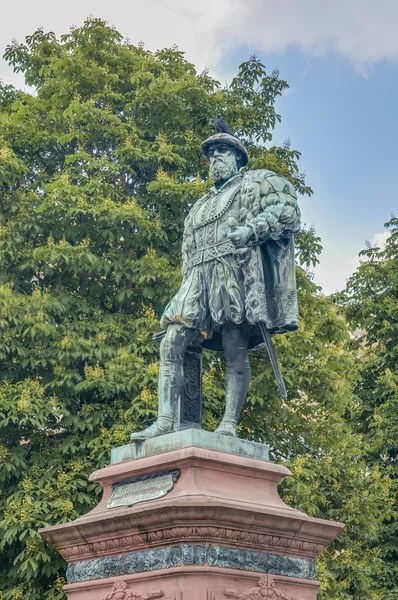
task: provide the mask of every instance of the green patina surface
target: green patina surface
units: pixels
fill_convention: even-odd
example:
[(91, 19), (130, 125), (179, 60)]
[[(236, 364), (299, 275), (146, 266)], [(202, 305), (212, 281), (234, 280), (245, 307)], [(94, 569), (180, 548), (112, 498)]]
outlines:
[(240, 416), (247, 394), (251, 377), (247, 349), (265, 344), (277, 381), (281, 397), (286, 400), (286, 390), (270, 335), (296, 330), (298, 326), (295, 253), (293, 239), (300, 229), (300, 215), (295, 188), (286, 178), (265, 169), (240, 171), (248, 163), (248, 154), (243, 142), (228, 132), (219, 132), (203, 142), (200, 148), (209, 161), (209, 174), (215, 185), (192, 206), (184, 222), (182, 250), (182, 282), (180, 288), (165, 308), (160, 320), (162, 331), (154, 337), (161, 341), (158, 395), (158, 419), (145, 429), (131, 434), (131, 439), (136, 441), (162, 436), (171, 432), (184, 422), (201, 425), (201, 362), (186, 364), (187, 348), (200, 347), (224, 351), (227, 366), (225, 380), (225, 412), (216, 432), (229, 436), (236, 436)]
[(115, 576), (125, 575), (175, 567), (186, 565), (203, 565), (207, 564), (212, 567), (225, 568), (308, 579), (313, 579), (315, 575), (315, 560), (296, 557), (220, 546), (193, 544), (185, 544), (181, 546), (171, 546), (140, 551), (116, 556), (85, 561), (71, 565), (68, 569), (67, 574), (68, 583), (75, 583)]
[(191, 447), (191, 446), (224, 452), (249, 458), (254, 458), (262, 460), (269, 460), (269, 453), (266, 445), (233, 437), (198, 429), (192, 428), (141, 441), (135, 441), (134, 443), (114, 448), (111, 451), (111, 464), (119, 463), (124, 461), (152, 456), (166, 452)]

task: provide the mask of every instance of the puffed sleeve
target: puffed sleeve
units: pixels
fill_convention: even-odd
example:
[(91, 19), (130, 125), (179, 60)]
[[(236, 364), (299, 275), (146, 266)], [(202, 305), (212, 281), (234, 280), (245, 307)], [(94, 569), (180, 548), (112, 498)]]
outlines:
[(300, 212), (297, 201), (297, 196), (294, 187), (287, 179), (269, 171), (261, 171), (252, 177), (251, 188), (251, 197), (255, 199), (247, 214), (246, 224), (252, 228), (255, 239), (260, 242), (270, 238), (275, 240), (292, 236), (300, 231)]

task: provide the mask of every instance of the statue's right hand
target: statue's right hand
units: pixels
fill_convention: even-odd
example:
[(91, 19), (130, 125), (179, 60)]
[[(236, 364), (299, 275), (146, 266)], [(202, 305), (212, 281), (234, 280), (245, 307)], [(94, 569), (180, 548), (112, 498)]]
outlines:
[(233, 243), (237, 248), (246, 246), (253, 236), (253, 231), (250, 227), (244, 226), (238, 226), (231, 229), (227, 236)]

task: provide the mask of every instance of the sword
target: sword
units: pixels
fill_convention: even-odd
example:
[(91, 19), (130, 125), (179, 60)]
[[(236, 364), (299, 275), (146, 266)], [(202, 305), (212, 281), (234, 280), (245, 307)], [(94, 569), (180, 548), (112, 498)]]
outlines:
[[(269, 331), (263, 322), (259, 322), (258, 324), (266, 347), (268, 355), (274, 374), (277, 383), (280, 396), (283, 400), (287, 400), (287, 393), (283, 376), (281, 372), (276, 353), (275, 348), (273, 344), (271, 335)], [(236, 220), (231, 216), (228, 220), (228, 225), (232, 231), (236, 229), (238, 225)]]
[(287, 393), (284, 380), (279, 365), (274, 345), (273, 344), (271, 335), (263, 322), (259, 322), (259, 326), (264, 340), (267, 351), (271, 364), (277, 383), (280, 396), (283, 400), (287, 400)]

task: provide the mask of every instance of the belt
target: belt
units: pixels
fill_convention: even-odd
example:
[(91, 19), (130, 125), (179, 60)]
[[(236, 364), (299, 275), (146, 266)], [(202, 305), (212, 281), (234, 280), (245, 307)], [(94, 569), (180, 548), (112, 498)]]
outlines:
[(231, 240), (226, 240), (215, 244), (204, 247), (194, 252), (191, 261), (191, 267), (217, 258), (223, 256), (235, 253), (236, 248)]

